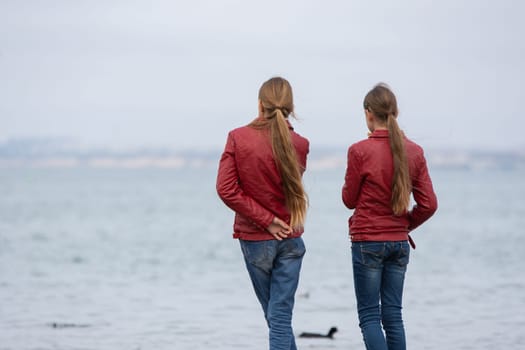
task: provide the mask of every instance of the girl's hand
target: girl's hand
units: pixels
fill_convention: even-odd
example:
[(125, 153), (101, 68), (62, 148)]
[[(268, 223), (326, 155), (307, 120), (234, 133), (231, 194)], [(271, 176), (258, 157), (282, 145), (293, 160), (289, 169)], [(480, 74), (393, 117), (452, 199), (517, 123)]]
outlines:
[(268, 231), (273, 235), (275, 239), (280, 240), (287, 237), (287, 236), (293, 232), (292, 228), (282, 220), (276, 217), (275, 216), (272, 222), (267, 228)]

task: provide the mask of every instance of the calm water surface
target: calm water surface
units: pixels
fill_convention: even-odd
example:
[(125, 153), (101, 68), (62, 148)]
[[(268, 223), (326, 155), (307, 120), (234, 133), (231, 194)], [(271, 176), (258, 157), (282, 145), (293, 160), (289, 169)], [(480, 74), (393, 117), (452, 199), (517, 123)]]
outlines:
[[(204, 168), (189, 170), (29, 169), (0, 169), (0, 349), (112, 349), (267, 349), (267, 331), (244, 267), (237, 241), (230, 239), (233, 215), (217, 198), (214, 187), (216, 169)], [(412, 253), (407, 277), (404, 312), (409, 349), (525, 349), (525, 265), (521, 246), (525, 220), (525, 171), (467, 171), (437, 170), (432, 172), (440, 207), (436, 215), (413, 234), (418, 246)], [(332, 325), (340, 328), (334, 340), (297, 339), (300, 349), (363, 349), (355, 307), (346, 220), (350, 212), (343, 207), (339, 196), (345, 169), (309, 171), (305, 179), (311, 202), (305, 237), (307, 248), (295, 309), (294, 326), (296, 334), (303, 331), (326, 332)]]

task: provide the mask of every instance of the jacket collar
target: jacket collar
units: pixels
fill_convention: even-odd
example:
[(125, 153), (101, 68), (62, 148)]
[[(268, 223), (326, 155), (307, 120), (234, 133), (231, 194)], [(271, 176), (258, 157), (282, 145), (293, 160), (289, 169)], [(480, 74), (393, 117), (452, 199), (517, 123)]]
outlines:
[(376, 130), (369, 135), (368, 137), (371, 138), (388, 138), (389, 136), (388, 130), (379, 129), (381, 130)]
[[(294, 129), (290, 122), (288, 118), (285, 119), (285, 120), (288, 126), (289, 130), (294, 130)], [(265, 117), (261, 117), (259, 116), (254, 119), (256, 120), (261, 120)]]

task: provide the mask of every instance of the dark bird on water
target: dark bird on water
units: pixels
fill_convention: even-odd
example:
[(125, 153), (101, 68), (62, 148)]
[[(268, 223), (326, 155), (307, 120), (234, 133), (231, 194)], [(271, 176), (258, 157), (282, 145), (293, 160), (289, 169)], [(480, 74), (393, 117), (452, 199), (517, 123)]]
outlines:
[(337, 327), (331, 327), (327, 334), (314, 333), (304, 332), (299, 335), (299, 337), (304, 338), (326, 338), (333, 339), (333, 335), (338, 331)]
[(90, 326), (86, 324), (65, 323), (62, 323), (54, 322), (49, 325), (53, 328), (86, 328)]

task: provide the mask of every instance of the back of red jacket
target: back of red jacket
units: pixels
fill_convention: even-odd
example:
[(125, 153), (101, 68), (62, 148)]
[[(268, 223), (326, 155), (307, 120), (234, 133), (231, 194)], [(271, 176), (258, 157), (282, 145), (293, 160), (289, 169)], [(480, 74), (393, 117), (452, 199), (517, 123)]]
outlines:
[[(233, 237), (245, 240), (270, 240), (275, 238), (266, 230), (275, 216), (290, 224), (290, 214), (285, 204), (285, 200), (281, 177), (274, 159), (269, 133), (267, 129), (258, 129), (247, 126), (230, 131), (225, 148), (220, 160), (216, 186), (220, 197), (228, 207), (235, 211), (234, 232)], [(307, 155), (309, 151), (309, 141), (295, 132), (289, 124), (292, 141), (302, 170), (306, 169)], [(303, 230), (291, 233), (290, 238), (301, 236)]]
[(366, 139), (351, 146), (348, 151), (347, 168), (345, 176), (345, 182), (342, 192), (343, 201), (348, 208), (355, 210), (349, 221), (349, 229), (352, 241), (400, 241), (408, 239), (408, 233), (420, 225), (434, 214), (437, 208), (437, 201), (427, 167), (422, 148), (412, 141), (405, 139), (405, 146), (407, 154), (413, 197), (416, 203), (413, 208), (403, 215), (395, 215), (391, 207), (393, 168), (393, 163), (387, 130), (376, 130)]

